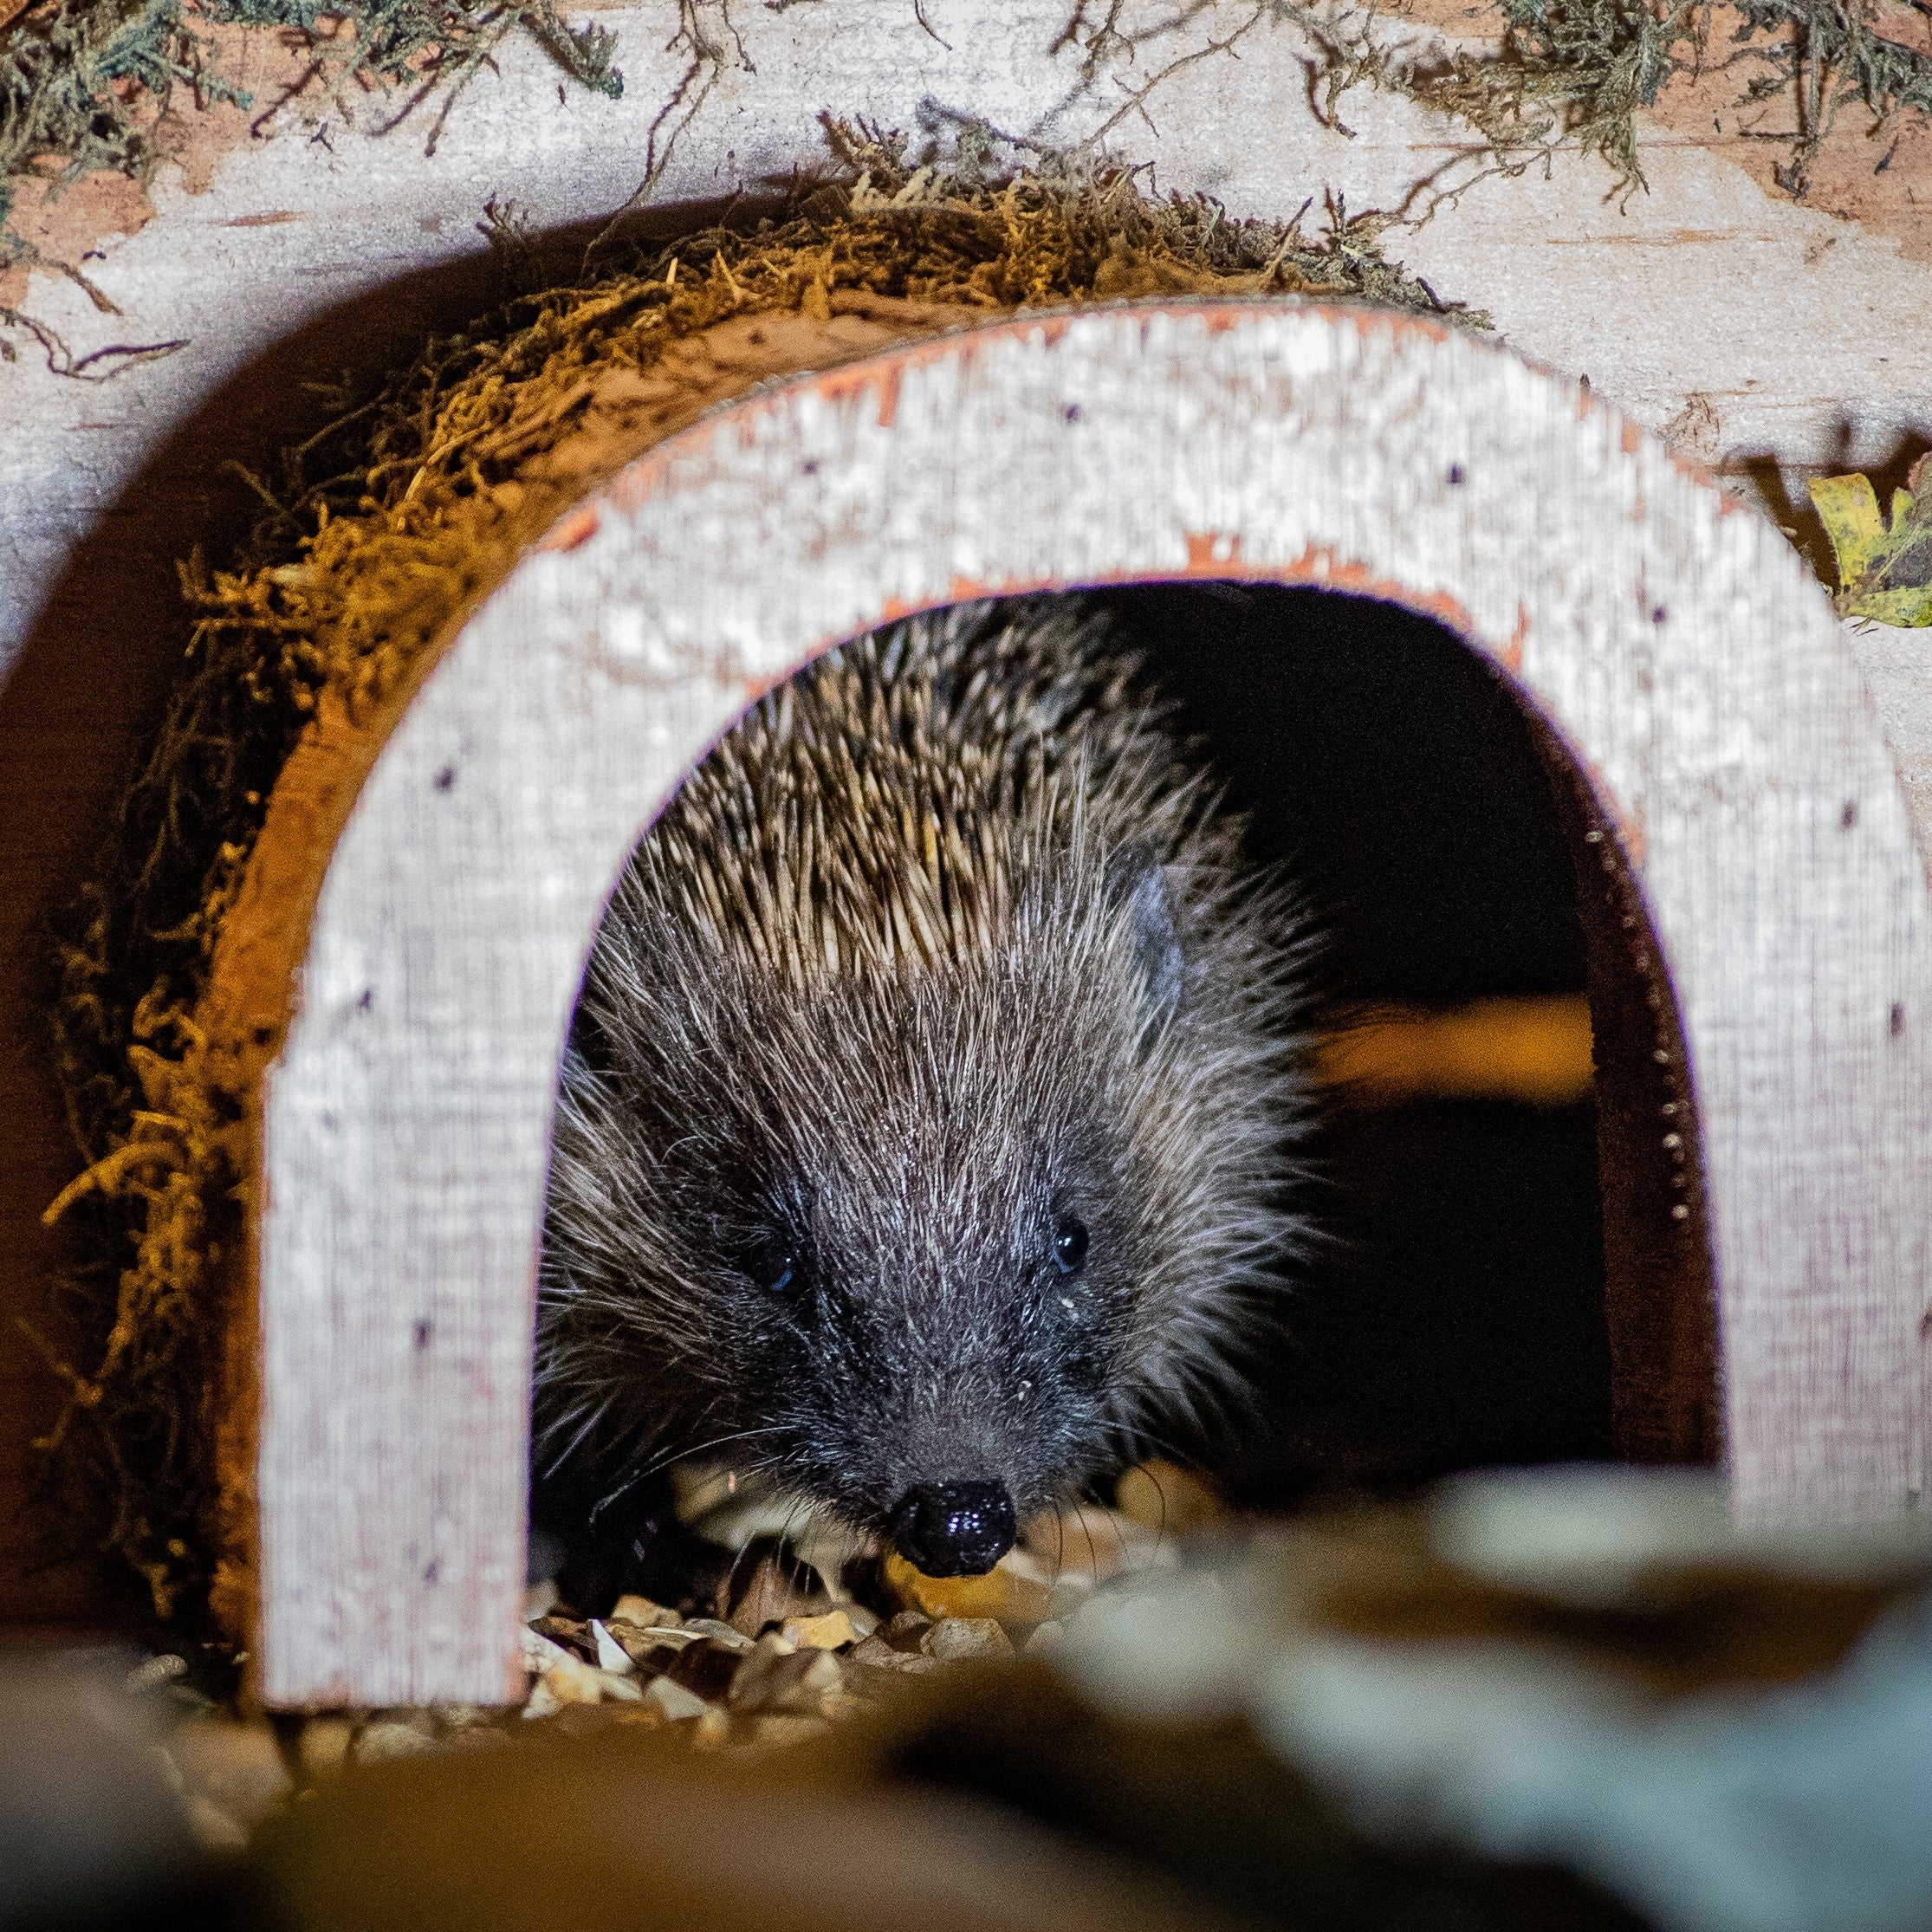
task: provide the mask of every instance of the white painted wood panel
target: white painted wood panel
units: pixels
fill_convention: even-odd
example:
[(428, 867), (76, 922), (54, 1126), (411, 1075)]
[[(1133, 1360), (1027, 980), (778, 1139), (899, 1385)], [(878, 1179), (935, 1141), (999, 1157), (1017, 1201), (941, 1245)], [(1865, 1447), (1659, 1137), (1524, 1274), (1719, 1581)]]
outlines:
[(1894, 1508), (1921, 1485), (1932, 992), (1922, 877), (1890, 758), (1826, 600), (1783, 541), (1606, 408), (1494, 347), (1396, 319), (1270, 303), (1113, 308), (989, 327), (768, 390), (720, 410), (629, 467), (557, 545), (530, 554), (462, 629), (395, 728), (350, 814), (317, 904), (295, 1022), (265, 1089), (260, 1299), (263, 1359), (258, 1668), (271, 1702), (490, 1700), (509, 1690), (521, 1587), (530, 1326), (552, 1093), (576, 981), (608, 887), (640, 829), (690, 762), (754, 694), (819, 650), (894, 613), (989, 590), (1200, 574), (1311, 581), (1397, 596), (1449, 621), (1516, 674), (1585, 763), (1627, 841), (1673, 971), (1701, 1108), (1736, 1491), (1747, 1511)]

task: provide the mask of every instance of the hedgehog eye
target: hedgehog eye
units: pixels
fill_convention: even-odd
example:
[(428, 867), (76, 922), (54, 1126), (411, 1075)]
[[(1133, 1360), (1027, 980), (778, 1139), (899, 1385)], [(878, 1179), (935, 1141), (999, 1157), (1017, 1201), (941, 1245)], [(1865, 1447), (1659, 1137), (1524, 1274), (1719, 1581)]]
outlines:
[(1089, 1240), (1087, 1229), (1078, 1218), (1070, 1216), (1060, 1224), (1054, 1243), (1054, 1254), (1056, 1265), (1061, 1274), (1071, 1275), (1080, 1271), (1086, 1256)]
[(779, 1297), (794, 1293), (801, 1280), (801, 1270), (796, 1253), (780, 1237), (768, 1237), (754, 1248), (749, 1259), (749, 1273), (756, 1285), (767, 1293)]

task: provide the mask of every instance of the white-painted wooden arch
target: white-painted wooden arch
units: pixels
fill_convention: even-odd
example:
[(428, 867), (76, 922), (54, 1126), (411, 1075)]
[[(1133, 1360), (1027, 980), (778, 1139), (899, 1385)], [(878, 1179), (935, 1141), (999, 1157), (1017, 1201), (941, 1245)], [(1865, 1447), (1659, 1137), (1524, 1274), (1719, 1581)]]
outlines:
[(522, 1592), (532, 1300), (556, 1065), (584, 956), (623, 859), (681, 774), (756, 693), (819, 651), (894, 613), (995, 590), (1196, 574), (1316, 581), (1397, 599), (1436, 615), (1507, 668), (1573, 750), (1621, 840), (1667, 956), (1698, 1103), (1722, 1355), (1728, 1462), (1745, 1506), (1880, 1509), (1917, 1494), (1925, 1475), (1928, 1054), (1932, 1040), (1924, 878), (1890, 757), (1824, 596), (1775, 533), (1585, 395), (1493, 346), (1405, 319), (1272, 302), (1113, 308), (948, 334), (740, 399), (657, 446), (526, 557), (450, 642), (373, 762), (321, 883), (290, 1030), (263, 1086), (258, 1247), (257, 1670), (270, 1702), (490, 1701), (511, 1693)]

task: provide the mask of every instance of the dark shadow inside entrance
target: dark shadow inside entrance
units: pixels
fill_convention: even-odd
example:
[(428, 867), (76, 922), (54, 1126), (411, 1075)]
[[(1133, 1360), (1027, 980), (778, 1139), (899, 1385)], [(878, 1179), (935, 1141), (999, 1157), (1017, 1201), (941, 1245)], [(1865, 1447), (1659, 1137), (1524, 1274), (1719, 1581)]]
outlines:
[[(1643, 1341), (1664, 1304), (1708, 1297), (1702, 1238), (1682, 1196), (1683, 1169), (1650, 1159), (1679, 1112), (1650, 1048), (1660, 1008), (1674, 1022), (1655, 942), (1573, 762), (1487, 660), (1432, 619), (1391, 604), (1307, 589), (1191, 583), (1133, 586), (1100, 593), (1247, 814), (1254, 856), (1292, 869), (1327, 933), (1318, 976), (1331, 1018), (1384, 1002), (1440, 1010), (1478, 1001), (1588, 994), (1596, 1010), (1599, 1072), (1596, 1094), (1558, 1106), (1494, 1099), (1431, 1099), (1330, 1107), (1320, 1133), (1310, 1201), (1326, 1236), (1288, 1293), (1281, 1333), (1261, 1358), (1255, 1408), (1193, 1445), (1242, 1502), (1279, 1508), (1337, 1494), (1400, 1491), (1458, 1468), (1579, 1459), (1700, 1460), (1714, 1453), (1715, 1393), (1650, 1384), (1707, 1371), (1701, 1305), (1663, 1313), (1686, 1338), (1675, 1352)], [(1599, 1111), (1613, 1084), (1609, 1125), (1611, 1252), (1621, 1259), (1605, 1280), (1606, 1203), (1599, 1176)]]

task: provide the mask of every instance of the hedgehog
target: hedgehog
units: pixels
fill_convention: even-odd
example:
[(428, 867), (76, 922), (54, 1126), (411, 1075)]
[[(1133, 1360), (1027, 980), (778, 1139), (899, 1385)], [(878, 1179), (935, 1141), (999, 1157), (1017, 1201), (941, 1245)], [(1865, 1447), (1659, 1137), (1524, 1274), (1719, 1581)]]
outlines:
[(596, 1497), (593, 1513), (692, 1457), (761, 1475), (853, 1534), (937, 1578), (989, 1571), (1029, 1516), (1076, 1500), (1242, 1387), (1244, 1352), (1267, 1323), (1306, 1227), (1292, 1180), (1311, 1107), (1302, 1030), (1304, 924), (1281, 883), (1243, 866), (1241, 827), (1091, 603), (1067, 597), (963, 605), (893, 624), (834, 649), (761, 699), (692, 771), (639, 845), (606, 908), (564, 1054), (539, 1279), (535, 1453), (540, 1493)]

